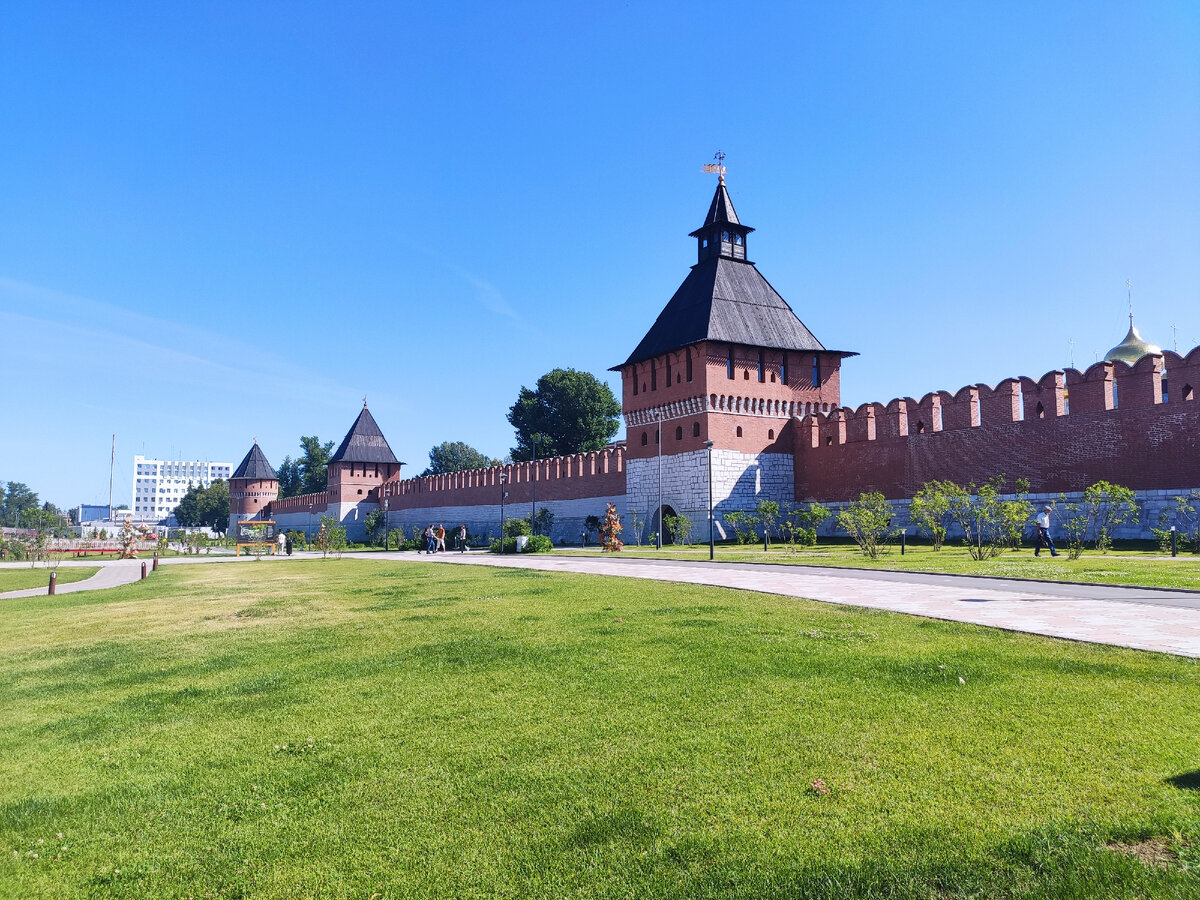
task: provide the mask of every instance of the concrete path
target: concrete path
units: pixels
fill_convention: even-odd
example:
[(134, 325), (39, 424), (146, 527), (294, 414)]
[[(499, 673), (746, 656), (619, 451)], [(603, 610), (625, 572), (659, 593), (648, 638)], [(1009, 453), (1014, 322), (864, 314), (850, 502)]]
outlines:
[[(141, 564), (145, 562), (149, 571), (152, 565), (152, 557), (127, 560), (64, 561), (59, 564), (60, 569), (79, 567), (99, 567), (99, 571), (87, 579), (75, 582), (56, 585), (56, 595), (78, 591), (109, 588), (132, 583), (141, 578)], [(249, 561), (248, 557), (235, 558), (231, 555), (213, 556), (173, 557), (160, 559), (160, 567), (166, 565), (196, 563), (230, 563), (238, 561)], [(43, 573), (46, 583), (40, 587), (0, 593), (0, 599), (27, 597), (47, 594), (50, 569), (42, 563), (32, 570)], [(0, 563), (0, 569), (31, 568), (28, 562)], [(274, 561), (275, 557), (267, 556), (262, 559)], [(283, 562), (287, 557), (280, 557), (278, 561)]]
[[(919, 573), (825, 567), (651, 559), (615, 556), (498, 556), (484, 552), (427, 555), (410, 552), (348, 553), (345, 558), (366, 561), (402, 561), (438, 565), (486, 565), (711, 585), (885, 610), (1063, 638), (1200, 658), (1200, 592), (1026, 581)], [(138, 580), (142, 560), (122, 561), (64, 562), (61, 566), (100, 565), (100, 572), (86, 580), (58, 586), (58, 593), (113, 587)], [(160, 560), (160, 565), (235, 563), (250, 560), (221, 557), (177, 557)], [(299, 553), (292, 557), (264, 557), (262, 561), (284, 565), (292, 559), (319, 558), (319, 553)], [(0, 598), (45, 595), (46, 587), (0, 594)], [(0, 569), (29, 565), (0, 563)]]
[(683, 582), (758, 591), (834, 603), (867, 607), (1064, 638), (1200, 658), (1200, 593), (1095, 585), (1082, 585), (901, 572), (851, 570), (827, 567), (702, 562), (619, 557), (504, 556), (448, 553), (435, 555), (387, 553), (371, 554), (370, 558), (416, 559), (431, 564), (474, 564)]

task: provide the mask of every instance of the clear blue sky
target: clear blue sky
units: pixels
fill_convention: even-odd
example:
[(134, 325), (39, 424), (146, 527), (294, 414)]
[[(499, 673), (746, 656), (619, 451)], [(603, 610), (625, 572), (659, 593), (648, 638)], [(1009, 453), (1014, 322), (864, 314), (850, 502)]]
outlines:
[(719, 147), (728, 154), (730, 193), (751, 234), (749, 254), (825, 346), (861, 352), (843, 368), (843, 401), (849, 405), (1050, 370), (1090, 362), (1124, 336), (1128, 278), (1142, 334), (1166, 347), (1200, 345), (1200, 6), (1194, 2), (924, 3), (58, 3), (9, 1), (0, 20), (0, 291), (0, 479), (23, 481), (62, 507), (106, 498), (110, 434), (118, 434), (117, 499), (128, 501), (132, 454), (239, 461), (256, 435), (273, 464), (296, 450), (301, 433), (340, 441), (366, 396), (398, 456), (419, 472), (432, 444), (457, 438), (499, 457), (514, 443), (504, 415), (520, 389), (554, 366), (573, 366), (609, 379), (686, 274), (714, 184), (698, 170)]

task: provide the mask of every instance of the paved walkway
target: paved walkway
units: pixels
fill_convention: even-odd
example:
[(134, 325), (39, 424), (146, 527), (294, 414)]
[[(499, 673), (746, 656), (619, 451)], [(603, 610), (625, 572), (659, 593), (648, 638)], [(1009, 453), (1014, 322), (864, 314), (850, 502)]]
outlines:
[[(110, 588), (135, 582), (141, 578), (141, 564), (145, 561), (149, 573), (152, 566), (152, 557), (129, 560), (64, 561), (59, 564), (60, 569), (79, 567), (99, 567), (99, 571), (87, 579), (76, 582), (57, 584), (56, 595), (78, 591)], [(173, 557), (160, 559), (160, 567), (164, 565), (194, 563), (231, 563), (237, 561), (232, 555), (211, 556)], [(40, 563), (33, 571), (41, 571), (46, 581), (41, 587), (0, 593), (0, 599), (27, 597), (47, 594), (50, 568)], [(28, 562), (0, 563), (0, 569), (31, 568)], [(268, 556), (262, 558), (270, 561), (276, 558)], [(246, 561), (249, 557), (241, 557), (240, 561)]]
[[(1200, 593), (1098, 585), (1084, 585), (843, 568), (652, 559), (612, 556), (498, 556), (482, 552), (429, 555), (406, 552), (347, 554), (347, 558), (365, 561), (404, 561), (435, 565), (486, 565), (680, 582), (758, 591), (847, 605), (860, 606), (1064, 638), (1200, 658)], [(110, 587), (138, 580), (142, 560), (61, 564), (64, 568), (76, 565), (100, 565), (100, 572), (86, 580), (59, 586), (58, 593)], [(232, 556), (167, 558), (159, 565), (237, 563)], [(0, 598), (45, 595), (44, 587), (0, 594)], [(263, 557), (264, 561), (285, 565), (290, 558)], [(290, 559), (314, 558), (320, 554), (302, 553)], [(0, 564), (2, 569), (27, 564)]]
[(370, 555), (370, 559), (415, 559), (428, 563), (487, 565), (683, 582), (750, 590), (842, 604), (867, 607), (1064, 638), (1200, 658), (1200, 593), (1095, 585), (1082, 585), (874, 570), (869, 571), (824, 567), (661, 560), (615, 556), (602, 558), (539, 556), (504, 557), (481, 553), (424, 555), (391, 553)]

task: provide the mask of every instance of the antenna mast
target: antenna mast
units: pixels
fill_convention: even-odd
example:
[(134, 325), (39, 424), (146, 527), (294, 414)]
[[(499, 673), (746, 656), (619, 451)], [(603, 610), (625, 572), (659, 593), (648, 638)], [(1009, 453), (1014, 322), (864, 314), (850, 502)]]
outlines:
[(112, 436), (112, 447), (110, 459), (110, 474), (108, 498), (109, 517), (110, 521), (113, 517), (112, 502), (113, 476), (113, 472), (115, 465), (115, 433)]

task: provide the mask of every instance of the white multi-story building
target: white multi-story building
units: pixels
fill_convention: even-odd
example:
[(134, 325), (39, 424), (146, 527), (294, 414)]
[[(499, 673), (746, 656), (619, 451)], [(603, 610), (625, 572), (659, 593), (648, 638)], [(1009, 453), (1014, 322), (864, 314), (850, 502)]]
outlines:
[(152, 459), (137, 455), (134, 459), (133, 494), (131, 505), (134, 518), (141, 520), (160, 520), (171, 515), (189, 488), (195, 486), (208, 487), (216, 480), (229, 480), (234, 466), (229, 462), (220, 462)]

